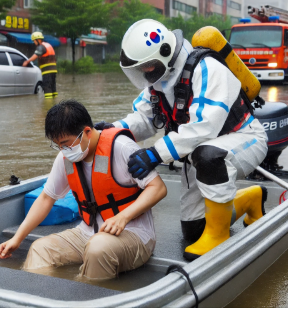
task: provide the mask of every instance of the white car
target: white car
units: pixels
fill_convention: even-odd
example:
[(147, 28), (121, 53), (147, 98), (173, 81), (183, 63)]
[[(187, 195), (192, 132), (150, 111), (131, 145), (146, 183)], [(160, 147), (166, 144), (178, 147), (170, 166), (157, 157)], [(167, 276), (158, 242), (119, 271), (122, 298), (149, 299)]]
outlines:
[(30, 94), (36, 94), (42, 90), (42, 77), (41, 70), (32, 63), (31, 63), (26, 67), (22, 66), (23, 62), (28, 59), (28, 58), (16, 49), (4, 46), (0, 46), (0, 97), (17, 95)]

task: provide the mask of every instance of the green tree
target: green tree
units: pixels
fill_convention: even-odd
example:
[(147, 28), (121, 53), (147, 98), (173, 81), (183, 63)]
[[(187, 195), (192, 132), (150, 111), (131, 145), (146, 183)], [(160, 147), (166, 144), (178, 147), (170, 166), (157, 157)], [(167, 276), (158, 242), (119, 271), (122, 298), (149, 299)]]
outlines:
[(15, 4), (16, 0), (0, 0), (0, 20), (5, 19), (6, 15), (10, 8), (11, 9)]
[(31, 11), (33, 24), (37, 25), (44, 33), (71, 38), (73, 67), (75, 63), (75, 42), (77, 38), (83, 34), (88, 34), (91, 27), (105, 27), (107, 24), (107, 20), (109, 20), (112, 9), (117, 3), (110, 4), (106, 3), (104, 4), (102, 0), (40, 0), (42, 1), (34, 0), (34, 7)]
[(148, 4), (144, 4), (139, 0), (131, 0), (129, 1), (125, 0), (122, 6), (118, 6), (114, 12), (113, 17), (110, 22), (108, 26), (110, 33), (107, 38), (109, 44), (119, 44), (122, 40), (125, 33), (132, 24), (139, 20), (147, 18), (156, 20), (160, 21), (164, 19), (163, 15), (159, 14), (154, 7)]
[(178, 17), (172, 18), (167, 18), (157, 12), (153, 6), (143, 3), (139, 0), (125, 0), (122, 6), (116, 8), (107, 27), (110, 31), (110, 32), (107, 38), (109, 45), (116, 45), (120, 44), (127, 29), (134, 23), (142, 19), (147, 18), (156, 20), (164, 24), (167, 28), (172, 30), (177, 29), (181, 29), (185, 38), (190, 42), (194, 33), (201, 28), (209, 25), (218, 28), (220, 31), (226, 29), (231, 28), (232, 25), (229, 17), (222, 18), (221, 16), (213, 15), (206, 17), (195, 13), (188, 19), (184, 19), (179, 13)]
[(208, 17), (203, 17), (205, 16), (195, 13), (194, 12), (193, 16), (188, 19), (184, 19), (179, 13), (178, 17), (172, 18), (167, 18), (162, 22), (167, 28), (172, 30), (177, 29), (181, 29), (183, 32), (183, 36), (190, 42), (195, 32), (201, 28), (207, 26), (213, 26), (217, 28), (217, 29), (221, 31), (225, 29), (230, 29), (232, 25), (229, 17), (223, 17), (215, 15), (212, 15)]

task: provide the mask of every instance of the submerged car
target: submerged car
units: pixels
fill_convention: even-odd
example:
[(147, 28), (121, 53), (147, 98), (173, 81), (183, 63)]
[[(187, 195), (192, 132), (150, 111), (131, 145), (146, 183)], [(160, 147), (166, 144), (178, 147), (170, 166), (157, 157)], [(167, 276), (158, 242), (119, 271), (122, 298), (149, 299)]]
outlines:
[(27, 60), (27, 57), (17, 50), (16, 49), (4, 46), (0, 46), (0, 97), (17, 95), (32, 94), (36, 94), (42, 91), (42, 77), (41, 70), (32, 63), (29, 63), (27, 67), (22, 66), (23, 62)]

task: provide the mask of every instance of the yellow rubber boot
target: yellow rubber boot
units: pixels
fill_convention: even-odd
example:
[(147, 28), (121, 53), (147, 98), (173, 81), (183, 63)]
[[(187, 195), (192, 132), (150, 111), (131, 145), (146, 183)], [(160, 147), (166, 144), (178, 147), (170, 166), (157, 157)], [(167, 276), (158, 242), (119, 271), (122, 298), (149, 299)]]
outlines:
[(233, 209), (233, 200), (226, 203), (217, 203), (212, 201), (208, 199), (205, 199), (205, 213), (206, 225), (203, 233), (198, 241), (187, 247), (186, 248), (183, 256), (187, 259), (191, 261), (206, 253), (226, 240), (230, 237), (230, 226)]
[[(243, 223), (245, 227), (253, 223), (265, 214), (264, 204), (267, 199), (267, 187), (255, 185), (244, 189), (238, 190), (234, 199), (227, 203), (217, 203), (207, 199), (205, 199), (205, 203), (206, 207), (205, 212), (206, 225), (203, 233), (198, 241), (185, 248), (184, 257), (189, 260), (193, 260), (206, 253), (229, 238), (230, 236), (230, 226), (244, 214), (246, 213)], [(231, 221), (233, 206), (236, 212), (236, 216), (233, 222)]]
[(246, 227), (265, 215), (264, 203), (267, 199), (267, 191), (266, 187), (255, 185), (257, 186), (252, 186), (244, 189), (238, 190), (234, 199), (234, 207), (236, 211), (236, 220), (240, 218), (244, 214), (246, 213), (243, 223), (245, 227)]

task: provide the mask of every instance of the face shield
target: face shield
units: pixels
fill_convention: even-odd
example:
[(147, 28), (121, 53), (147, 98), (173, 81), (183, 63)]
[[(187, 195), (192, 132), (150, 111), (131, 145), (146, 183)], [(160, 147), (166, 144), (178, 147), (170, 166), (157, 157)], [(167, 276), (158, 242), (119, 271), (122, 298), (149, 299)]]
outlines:
[(142, 89), (146, 88), (151, 86), (159, 80), (164, 76), (166, 72), (166, 68), (165, 65), (159, 60), (155, 59), (132, 67), (126, 68), (121, 65), (122, 70), (129, 79), (137, 88)]

